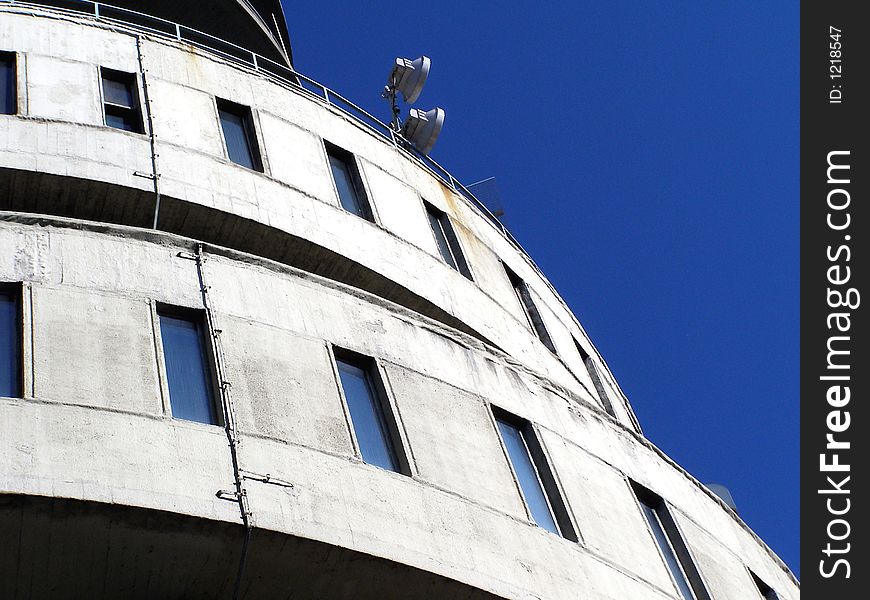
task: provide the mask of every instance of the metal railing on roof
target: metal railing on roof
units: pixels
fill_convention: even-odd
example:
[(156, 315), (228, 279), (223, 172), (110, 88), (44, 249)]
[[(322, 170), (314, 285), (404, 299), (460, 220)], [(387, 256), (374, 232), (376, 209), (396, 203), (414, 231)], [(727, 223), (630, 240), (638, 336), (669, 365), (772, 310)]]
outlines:
[(131, 27), (136, 30), (160, 37), (186, 43), (219, 55), (223, 58), (242, 65), (294, 89), (301, 90), (350, 116), (391, 143), (434, 175), (445, 184), (464, 197), (506, 237), (526, 258), (531, 259), (519, 243), (491, 211), (470, 191), (446, 169), (429, 157), (415, 151), (411, 144), (386, 124), (365, 110), (331, 89), (288, 66), (205, 32), (169, 20), (130, 9), (90, 0), (0, 0), (2, 4), (38, 9), (47, 7), (64, 13), (87, 17), (100, 22)]

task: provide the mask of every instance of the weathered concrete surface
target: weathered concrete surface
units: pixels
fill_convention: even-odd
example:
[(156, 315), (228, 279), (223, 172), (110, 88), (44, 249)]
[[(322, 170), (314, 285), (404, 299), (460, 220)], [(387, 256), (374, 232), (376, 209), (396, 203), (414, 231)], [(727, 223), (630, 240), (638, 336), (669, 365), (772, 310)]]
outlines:
[(220, 323), (227, 338), (236, 341), (225, 349), (228, 366), (227, 378), (233, 382), (234, 393), (251, 401), (238, 404), (237, 411), (240, 427), (244, 432), (280, 440), (288, 440), (320, 450), (345, 455), (353, 454), (348, 428), (335, 380), (324, 375), (331, 373), (331, 360), (325, 343), (321, 340), (310, 339), (276, 327), (241, 319), (227, 317)]
[(225, 437), (219, 428), (176, 420), (170, 421), (88, 407), (72, 406), (34, 400), (5, 400), (0, 400), (0, 425), (2, 429), (3, 461), (0, 473), (0, 491), (8, 493), (68, 498), (151, 508), (235, 522), (239, 518), (236, 504), (216, 499), (215, 492), (232, 487), (233, 478)]
[[(531, 367), (582, 394), (575, 377), (585, 377), (568, 331), (580, 340), (586, 339), (573, 317), (536, 270), (480, 215), (387, 143), (335, 111), (293, 91), (182, 46), (146, 41), (143, 48), (158, 147), (161, 189), (165, 195), (261, 222), (338, 252), (400, 284), (444, 309)], [(45, 31), (32, 17), (4, 13), (13, 48), (42, 68), (24, 78), (22, 94), (41, 98), (38, 113), (26, 107), (23, 118), (1, 120), (11, 141), (0, 160), (4, 166), (103, 181), (144, 190), (150, 190), (152, 181), (132, 173), (150, 173), (150, 149), (145, 136), (100, 127), (90, 130), (84, 126), (102, 123), (98, 75), (100, 65), (131, 72), (139, 71), (134, 37), (46, 18), (48, 34), (60, 40), (73, 40), (83, 47), (64, 42), (60, 51), (44, 41)], [(218, 96), (252, 107), (267, 173), (258, 175), (227, 161), (213, 98)], [(357, 154), (379, 224), (370, 224), (339, 209), (320, 137)], [(467, 281), (441, 262), (419, 198), (440, 207), (457, 222), (458, 235), (479, 285)], [(544, 319), (571, 372), (542, 345), (526, 327), (499, 260), (500, 258), (533, 287)], [(72, 68), (81, 70), (69, 93), (76, 92), (76, 99), (47, 95), (39, 86), (54, 84), (52, 68), (62, 73)], [(38, 116), (53, 120), (48, 125), (31, 119)], [(54, 131), (69, 131), (57, 143)]]
[[(402, 367), (388, 365), (387, 372), (391, 386), (396, 394), (396, 403), (401, 409), (402, 422), (413, 445), (415, 464), (420, 478), (438, 486), (521, 519), (526, 519), (527, 515), (521, 500), (517, 494), (510, 469), (505, 461), (489, 461), (485, 457), (499, 456), (502, 452), (497, 436), (480, 434), (492, 431), (493, 425), (485, 400), (430, 377), (426, 377)], [(462, 419), (450, 419), (446, 416), (463, 414)]]
[(270, 162), (270, 174), (277, 180), (289, 186), (293, 186), (306, 196), (327, 199), (335, 194), (334, 188), (326, 161), (323, 143), (318, 137), (280, 116), (269, 113), (261, 113), (260, 118), (264, 146), (277, 156), (296, 156), (295, 160), (274, 160)]
[[(616, 402), (616, 419), (604, 414), (573, 339), (599, 360), (580, 325), (534, 265), (473, 208), (400, 151), (336, 110), (292, 89), (180, 44), (145, 39), (142, 45), (154, 117), (162, 202), (160, 227), (208, 242), (202, 274), (224, 357), (221, 377), (238, 418), (240, 472), (235, 472), (223, 428), (172, 419), (154, 314), (156, 302), (195, 309), (204, 306), (191, 240), (147, 230), (154, 205), (150, 139), (102, 126), (98, 66), (139, 72), (134, 36), (71, 19), (35, 17), (1, 7), (0, 48), (19, 53), (21, 115), (0, 116), (0, 208), (14, 211), (0, 217), (0, 282), (22, 282), (24, 398), (0, 400), (0, 522), (3, 532), (24, 532), (22, 556), (38, 555), (49, 531), (57, 531), (55, 550), (9, 581), (10, 560), (0, 559), (0, 581), (18, 597), (58, 594), (48, 573), (71, 577), (59, 558), (74, 552), (83, 527), (100, 531), (91, 550), (77, 553), (72, 590), (89, 589), (101, 580), (116, 597), (219, 597), (226, 594), (240, 543), (239, 505), (216, 497), (244, 472), (254, 534), (252, 570), (245, 582), (248, 597), (391, 597), (383, 586), (405, 587), (399, 597), (574, 599), (678, 598), (628, 482), (631, 478), (666, 498), (714, 598), (745, 598), (754, 593), (748, 567), (788, 600), (800, 597), (794, 578), (750, 530), (714, 496), (636, 432), (629, 406)], [(382, 372), (409, 472), (405, 476), (364, 464), (355, 448), (330, 355), (332, 345), (374, 357)], [(495, 405), (533, 423), (581, 542), (573, 544), (531, 523), (490, 414)], [(214, 97), (251, 106), (266, 173), (255, 173), (227, 161)], [(369, 223), (341, 210), (329, 173), (324, 139), (356, 154), (378, 222)], [(471, 283), (441, 261), (426, 219), (423, 198), (450, 215), (476, 280)], [(527, 281), (559, 354), (549, 353), (525, 324), (502, 262)], [(214, 575), (193, 592), (184, 584), (185, 569)], [(603, 380), (614, 398), (621, 399), (612, 375), (602, 366)], [(293, 486), (261, 482), (267, 474)], [(127, 511), (145, 516), (132, 526)], [(67, 221), (24, 213), (76, 217)]]
[(62, 60), (56, 58), (32, 55), (27, 62), (28, 94), (28, 108), (31, 115), (38, 117), (47, 117), (94, 125), (102, 124), (101, 106), (93, 100), (99, 96), (95, 65), (87, 63)]
[[(726, 586), (733, 597), (745, 592), (745, 580), (729, 581), (740, 559), (788, 598), (799, 597), (789, 580), (758, 542), (704, 490), (640, 438), (591, 408), (562, 396), (503, 355), (408, 310), (334, 282), (283, 267), (209, 254), (203, 268), (226, 357), (226, 373), (242, 430), (241, 468), (292, 482), (293, 489), (249, 481), (248, 492), (256, 528), (343, 547), (441, 575), (501, 596), (515, 598), (666, 598), (675, 594), (625, 478), (631, 477), (664, 495), (678, 516), (700, 532), (683, 527), (711, 589)], [(215, 498), (217, 490), (232, 488), (233, 473), (222, 429), (169, 419), (160, 394), (166, 382), (142, 386), (143, 369), (162, 379), (148, 307), (155, 302), (194, 307), (202, 305), (194, 262), (179, 255), (189, 249), (160, 234), (122, 235), (0, 222), (0, 248), (16, 258), (0, 265), (0, 281), (30, 280), (32, 306), (27, 305), (36, 386), (26, 399), (3, 401), (0, 419), (0, 490), (6, 493), (54, 496), (182, 513), (233, 524), (240, 520), (236, 504)], [(379, 358), (403, 436), (402, 447), (412, 465), (411, 478), (363, 464), (354, 450), (327, 350), (330, 343)], [(535, 422), (582, 538), (578, 545), (530, 525), (488, 412), (492, 403)], [(122, 338), (139, 351), (139, 360), (106, 362)], [(86, 356), (64, 361), (74, 334)], [(721, 556), (732, 562), (724, 575), (707, 575)], [(64, 366), (83, 371), (66, 383)]]
[(57, 289), (36, 287), (32, 299), (34, 374), (34, 395), (45, 399), (155, 415), (163, 413), (160, 401), (150, 306), (146, 301), (105, 296), (68, 287)]
[[(573, 512), (585, 542), (598, 553), (617, 564), (629, 566), (635, 574), (664, 589), (670, 589), (671, 583), (664, 564), (658, 557), (658, 551), (637, 504), (632, 495), (626, 492), (628, 483), (623, 475), (573, 444), (546, 431), (544, 439), (554, 463), (561, 465), (559, 475), (567, 496), (582, 504), (583, 509)], [(614, 513), (622, 515), (620, 519), (611, 518)]]

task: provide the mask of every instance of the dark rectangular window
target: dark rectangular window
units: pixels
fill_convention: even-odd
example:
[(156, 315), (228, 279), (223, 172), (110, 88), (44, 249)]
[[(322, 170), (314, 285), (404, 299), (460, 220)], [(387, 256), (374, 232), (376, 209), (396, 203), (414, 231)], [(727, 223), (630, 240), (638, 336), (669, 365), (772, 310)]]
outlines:
[(352, 154), (328, 142), (325, 142), (328, 159), (332, 175), (340, 203), (345, 210), (369, 221), (373, 221), (373, 215), (355, 158)]
[(221, 99), (217, 99), (217, 104), (221, 125), (229, 159), (233, 162), (250, 169), (262, 172), (263, 166), (256, 136), (251, 108)]
[(680, 596), (685, 600), (710, 600), (693, 560), (671, 514), (662, 498), (635, 482), (631, 482), (646, 520)]
[(754, 572), (750, 571), (750, 574), (758, 590), (762, 597), (766, 600), (779, 600), (779, 597), (773, 588), (772, 588), (759, 578)]
[(543, 451), (530, 423), (494, 407), (494, 416), (511, 465), (532, 518), (537, 525), (567, 539), (579, 541), (572, 526), (565, 506), (557, 487), (554, 475), (550, 469)]
[(424, 201), (426, 211), (430, 226), (432, 230), (440, 253), (444, 261), (454, 269), (470, 280), (472, 280), (472, 275), (463, 254), (457, 237), (448, 216), (442, 211)]
[(541, 341), (552, 353), (556, 354), (556, 348), (543, 322), (541, 315), (534, 302), (531, 293), (527, 284), (508, 267), (504, 265), (505, 271), (529, 326), (536, 334)]
[(138, 89), (135, 74), (118, 71), (101, 67), (100, 71), (103, 91), (104, 111), (105, 124), (108, 126), (137, 133), (144, 133), (142, 117), (139, 106)]
[(602, 405), (606, 412), (611, 416), (616, 417), (610, 397), (602, 381), (596, 364), (592, 358), (583, 348), (575, 338), (574, 343), (587, 371)]
[(391, 471), (407, 473), (406, 462), (396, 449), (399, 445), (398, 431), (391, 413), (385, 406), (385, 390), (378, 375), (373, 359), (335, 348), (337, 367), (342, 391), (347, 406), (355, 436), (362, 458), (365, 462)]
[(219, 424), (212, 386), (212, 371), (205, 344), (203, 315), (198, 311), (170, 308), (158, 308), (164, 360), (167, 375), (172, 416), (176, 418), (208, 424)]
[(20, 290), (9, 286), (1, 286), (0, 291), (0, 397), (21, 398), (22, 340)]
[(9, 52), (0, 52), (0, 114), (17, 114), (17, 79), (16, 66), (17, 62), (15, 53)]

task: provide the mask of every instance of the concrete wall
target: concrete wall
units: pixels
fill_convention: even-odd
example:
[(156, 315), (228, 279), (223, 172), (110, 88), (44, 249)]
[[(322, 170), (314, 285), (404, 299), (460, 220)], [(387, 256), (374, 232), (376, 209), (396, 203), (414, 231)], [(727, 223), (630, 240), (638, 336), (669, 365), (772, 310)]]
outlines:
[[(450, 330), (380, 299), (306, 273), (210, 253), (203, 267), (225, 356), (225, 370), (242, 435), (240, 467), (294, 483), (292, 490), (251, 481), (249, 495), (255, 526), (380, 556), (461, 581), (498, 595), (514, 598), (674, 598), (675, 592), (625, 477), (631, 477), (665, 496), (677, 516), (714, 597), (749, 597), (751, 579), (731, 576), (749, 566), (785, 598), (798, 598), (797, 588), (751, 534), (698, 485), (635, 435), (608, 418), (546, 388), (512, 360)], [(190, 250), (172, 239), (145, 241), (133, 230), (101, 232), (6, 222), (0, 225), (0, 251), (17, 259), (0, 267), (0, 281), (26, 281), (24, 299), (29, 361), (24, 370), (34, 374), (23, 399), (2, 399), (0, 489), (5, 493), (51, 495), (185, 513), (230, 522), (238, 521), (236, 504), (215, 498), (217, 490), (232, 488), (233, 474), (222, 428), (171, 419), (151, 309), (157, 302), (194, 308), (201, 306), (195, 263), (179, 254)], [(411, 468), (410, 477), (364, 464), (354, 449), (328, 350), (333, 344), (375, 357), (381, 366)], [(491, 420), (491, 404), (533, 421), (582, 539), (576, 544), (532, 525)]]
[[(165, 195), (262, 222), (345, 255), (427, 299), (474, 328), (522, 362), (595, 404), (599, 403), (571, 339), (572, 334), (596, 354), (573, 316), (537, 271), (494, 227), (468, 204), (389, 143), (336, 110), (314, 101), (308, 96), (185, 47), (145, 40), (142, 46), (158, 152), (161, 190)], [(140, 71), (135, 37), (49, 18), (39, 19), (4, 11), (0, 32), (1, 47), (20, 54), (21, 115), (14, 119), (2, 118), (7, 143), (0, 146), (0, 164), (7, 167), (96, 180), (144, 190), (151, 189), (151, 181), (133, 173), (151, 173), (149, 137), (102, 127), (102, 104), (99, 77), (99, 66), (135, 73)], [(215, 104), (217, 96), (252, 108), (266, 173), (260, 175), (228, 161)], [(324, 139), (356, 154), (378, 222), (369, 223), (341, 210), (330, 176), (323, 144)], [(476, 282), (470, 282), (445, 265), (440, 258), (422, 206), (421, 197), (451, 216)], [(558, 357), (552, 355), (527, 327), (500, 262), (505, 262), (532, 287), (542, 316), (557, 347)], [(622, 408), (616, 415), (628, 427), (633, 425)]]
[[(203, 270), (224, 357), (224, 373), (241, 437), (239, 467), (294, 483), (292, 489), (250, 480), (248, 494), (255, 528), (346, 548), (456, 580), (508, 598), (677, 598), (677, 594), (631, 491), (629, 477), (667, 500), (714, 599), (753, 597), (749, 567), (787, 600), (800, 597), (795, 581), (762, 543), (711, 494), (638, 434), (611, 374), (600, 365), (615, 408), (615, 419), (604, 412), (573, 339), (600, 360), (575, 318), (533, 264), (467, 202), (395, 147), (336, 110), (294, 89), (176, 43), (142, 38), (140, 54), (134, 35), (48, 14), (35, 17), (25, 8), (1, 7), (0, 50), (13, 50), (19, 57), (19, 115), (0, 115), (0, 172), (28, 172), (39, 186), (40, 175), (104, 182), (114, 189), (151, 191), (151, 139), (102, 126), (99, 65), (139, 74), (141, 58), (151, 100), (161, 193), (185, 204), (243, 217), (344, 256), (427, 300), (490, 341), (492, 345), (363, 290), (229, 249), (208, 248)], [(42, 495), (173, 512), (228, 523), (239, 522), (238, 506), (215, 495), (233, 488), (234, 472), (223, 428), (172, 419), (156, 316), (157, 303), (201, 309), (203, 302), (192, 242), (154, 231), (0, 212), (0, 263), (0, 282), (22, 282), (24, 398), (0, 400), (0, 494)], [(368, 465), (359, 458), (335, 373), (331, 349), (337, 346), (376, 358), (409, 472), (400, 475)], [(576, 544), (533, 525), (494, 426), (492, 405), (532, 422), (581, 540)], [(227, 160), (214, 97), (252, 107), (265, 173), (254, 173)], [(377, 221), (371, 223), (341, 210), (329, 173), (323, 140), (355, 153)], [(473, 283), (442, 263), (428, 225), (422, 199), (450, 215), (474, 277)], [(526, 325), (502, 262), (527, 282), (557, 349), (552, 355)], [(20, 212), (63, 213), (46, 203)]]

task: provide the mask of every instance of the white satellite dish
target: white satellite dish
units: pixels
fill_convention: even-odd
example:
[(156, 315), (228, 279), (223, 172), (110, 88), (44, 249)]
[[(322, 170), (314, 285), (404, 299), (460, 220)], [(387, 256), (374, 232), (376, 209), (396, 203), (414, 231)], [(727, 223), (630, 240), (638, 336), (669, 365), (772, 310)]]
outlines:
[(401, 92), (406, 103), (412, 103), (416, 101), (420, 95), (427, 78), (431, 65), (431, 61), (427, 56), (422, 56), (414, 60), (403, 58), (397, 58), (390, 76), (389, 87), (396, 92)]
[(442, 108), (435, 108), (425, 112), (421, 110), (411, 108), (409, 112), (409, 116), (402, 128), (402, 135), (424, 155), (429, 155), (442, 129), (446, 114)]

